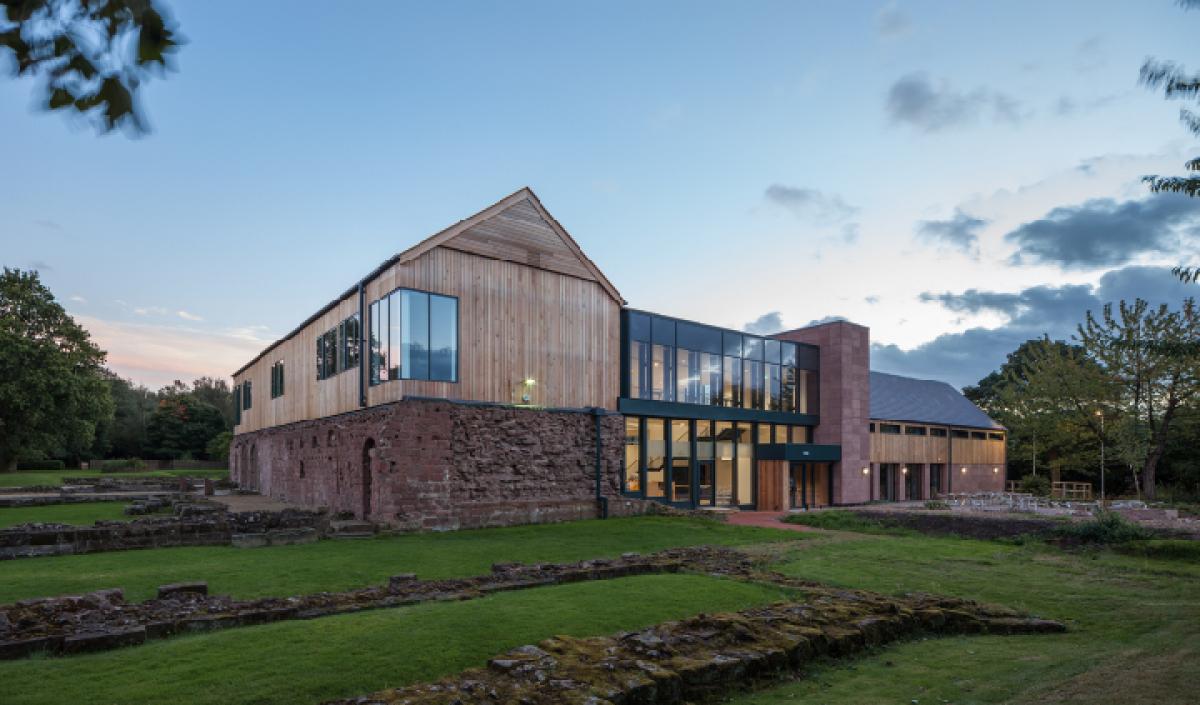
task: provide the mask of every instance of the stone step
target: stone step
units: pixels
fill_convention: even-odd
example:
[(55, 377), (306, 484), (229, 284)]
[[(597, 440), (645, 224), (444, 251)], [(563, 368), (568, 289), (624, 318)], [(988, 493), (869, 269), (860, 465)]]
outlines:
[(340, 539), (370, 538), (375, 536), (377, 532), (377, 528), (375, 524), (369, 521), (357, 520), (336, 520), (329, 523), (329, 538)]

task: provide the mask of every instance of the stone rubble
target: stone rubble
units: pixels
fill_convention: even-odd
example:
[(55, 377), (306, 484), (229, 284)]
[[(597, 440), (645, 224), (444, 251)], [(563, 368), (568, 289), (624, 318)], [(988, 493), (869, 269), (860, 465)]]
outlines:
[(487, 667), (468, 670), (435, 683), (415, 685), (332, 702), (327, 705), (455, 705), (511, 703), (526, 705), (641, 705), (697, 702), (793, 673), (820, 656), (845, 657), (904, 638), (925, 634), (1033, 634), (1065, 631), (1061, 623), (1025, 617), (1009, 610), (957, 599), (918, 595), (896, 598), (854, 591), (809, 587), (804, 602), (784, 602), (730, 614), (705, 615), (605, 637), (579, 638), (560, 636), (512, 650), (489, 661)]

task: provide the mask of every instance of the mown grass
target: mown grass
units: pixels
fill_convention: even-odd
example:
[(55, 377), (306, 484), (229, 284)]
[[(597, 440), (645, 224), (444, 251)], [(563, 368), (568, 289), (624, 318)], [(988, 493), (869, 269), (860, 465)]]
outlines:
[[(866, 659), (814, 667), (808, 678), (732, 699), (738, 705), (772, 705), (810, 701), (830, 704), (887, 703), (1195, 703), (1194, 674), (1200, 671), (1200, 565), (1192, 561), (1118, 555), (1108, 550), (1064, 551), (1035, 542), (1023, 546), (966, 539), (917, 536), (874, 536), (857, 541), (809, 543), (778, 566), (783, 573), (840, 585), (895, 594), (916, 591), (954, 595), (1002, 604), (1069, 624), (1068, 634), (1020, 637), (967, 637), (918, 641), (887, 648)], [(1171, 547), (1158, 548), (1159, 554), (1181, 552), (1194, 558), (1193, 551)]]
[(98, 471), (68, 470), (56, 471), (34, 471), (0, 472), (0, 487), (27, 487), (40, 486), (57, 487), (61, 485), (64, 478), (97, 478), (148, 477), (183, 477), (225, 479), (229, 476), (229, 469), (173, 469), (147, 471), (102, 473)]
[(7, 705), (49, 705), (61, 703), (192, 703), (202, 705), (314, 703), (437, 678), (485, 663), (489, 656), (557, 634), (581, 636), (610, 634), (709, 611), (733, 611), (786, 598), (777, 588), (693, 575), (658, 575), (570, 585), (499, 594), (468, 602), (438, 603), (245, 628), (179, 638), (116, 651), (76, 657), (0, 662), (0, 699)]
[[(90, 525), (99, 520), (129, 519), (133, 517), (125, 516), (122, 509), (127, 505), (123, 502), (89, 502), (85, 503), (23, 507), (12, 507), (0, 508), (0, 529), (31, 522), (44, 523), (57, 523), (73, 525)], [(0, 570), (0, 576), (5, 572)]]
[(708, 520), (659, 517), (639, 517), (468, 531), (420, 534), (351, 541), (323, 541), (311, 544), (253, 549), (226, 547), (197, 547), (154, 549), (8, 561), (0, 565), (0, 603), (41, 596), (69, 594), (110, 587), (123, 587), (130, 601), (152, 597), (158, 585), (185, 580), (208, 580), (211, 592), (247, 598), (350, 589), (384, 582), (391, 575), (411, 571), (423, 578), (461, 577), (488, 573), (494, 562), (564, 562), (599, 557), (614, 557), (630, 551), (647, 553), (671, 547), (703, 544), (732, 545), (804, 539), (805, 535), (772, 529), (732, 526)]

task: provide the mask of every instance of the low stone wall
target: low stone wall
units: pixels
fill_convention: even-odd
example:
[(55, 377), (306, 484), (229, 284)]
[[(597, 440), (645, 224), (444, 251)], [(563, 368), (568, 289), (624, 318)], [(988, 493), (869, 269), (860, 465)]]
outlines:
[(821, 656), (845, 657), (904, 638), (925, 634), (1033, 634), (1065, 631), (1061, 623), (1023, 617), (1012, 611), (957, 599), (926, 596), (891, 598), (869, 593), (812, 589), (803, 602), (786, 602), (729, 614), (705, 615), (611, 636), (590, 638), (556, 637), (531, 645), (520, 647), (490, 660), (486, 668), (473, 669), (431, 684), (418, 685), (332, 702), (328, 705), (455, 705), (513, 703), (528, 705), (613, 705), (619, 703), (647, 705), (705, 702), (768, 680), (791, 676)]
[[(408, 399), (341, 415), (236, 435), (231, 448), (231, 476), (241, 487), (301, 506), (328, 508), (333, 513), (345, 512), (405, 530), (460, 529), (595, 518), (598, 513), (595, 482), (596, 418), (586, 411), (536, 409), (424, 399)], [(610, 499), (610, 515), (645, 512), (644, 504), (619, 499), (619, 480), (623, 459), (623, 424), (621, 415), (601, 412), (601, 492)]]
[(320, 512), (300, 511), (227, 513), (222, 508), (209, 505), (182, 504), (177, 506), (177, 516), (147, 518), (130, 521), (99, 521), (90, 527), (55, 524), (28, 524), (0, 530), (0, 560), (89, 553), (133, 549), (212, 545), (231, 545), (238, 537), (279, 534), (275, 542), (283, 542), (286, 537), (293, 537), (292, 542), (315, 540), (323, 533), (328, 519)]
[(1042, 518), (1027, 518), (1002, 515), (967, 514), (951, 510), (929, 511), (920, 511), (896, 509), (856, 509), (852, 512), (869, 520), (886, 522), (899, 527), (908, 528), (924, 533), (938, 535), (955, 535), (984, 540), (1048, 533), (1061, 524), (1058, 520)]

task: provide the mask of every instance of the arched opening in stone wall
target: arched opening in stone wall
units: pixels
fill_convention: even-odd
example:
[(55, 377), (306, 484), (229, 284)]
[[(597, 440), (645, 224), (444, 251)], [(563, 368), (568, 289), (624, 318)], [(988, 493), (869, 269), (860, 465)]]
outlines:
[(362, 455), (362, 518), (365, 519), (369, 518), (372, 506), (372, 463), (374, 452), (376, 445), (373, 439), (368, 438), (364, 444)]

